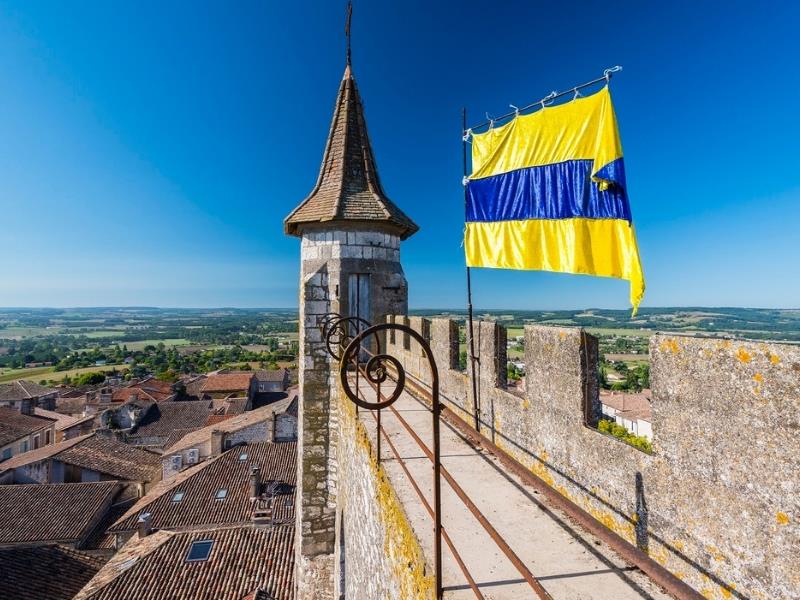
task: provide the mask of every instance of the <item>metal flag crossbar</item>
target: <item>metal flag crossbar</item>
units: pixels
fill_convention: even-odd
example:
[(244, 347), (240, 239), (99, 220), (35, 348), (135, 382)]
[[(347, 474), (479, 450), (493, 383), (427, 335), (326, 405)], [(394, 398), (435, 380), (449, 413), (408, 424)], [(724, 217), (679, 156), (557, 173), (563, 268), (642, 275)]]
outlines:
[(477, 129), (487, 126), (492, 127), (499, 121), (512, 117), (518, 116), (523, 112), (539, 106), (543, 107), (559, 98), (571, 94), (578, 95), (579, 90), (587, 88), (602, 82), (610, 82), (612, 74), (623, 70), (621, 65), (616, 66), (605, 69), (602, 76), (560, 92), (554, 91), (538, 101), (534, 102), (522, 107), (516, 107), (509, 105), (515, 110), (496, 117), (488, 118), (487, 112), (487, 120), (468, 128), (464, 123), (463, 133), (465, 142), (471, 133)]

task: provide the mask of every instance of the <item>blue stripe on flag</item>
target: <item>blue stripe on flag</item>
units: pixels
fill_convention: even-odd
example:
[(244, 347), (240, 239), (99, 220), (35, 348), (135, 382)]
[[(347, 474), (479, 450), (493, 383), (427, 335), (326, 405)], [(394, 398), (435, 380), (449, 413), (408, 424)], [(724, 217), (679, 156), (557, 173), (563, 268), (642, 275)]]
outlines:
[(603, 167), (596, 175), (602, 179), (620, 183), (610, 185), (607, 190), (601, 191), (597, 183), (591, 180), (592, 160), (572, 160), (554, 164), (521, 169), (493, 176), (468, 181), (467, 188), (468, 195), (466, 217), (467, 222), (485, 222), (532, 219), (603, 218), (631, 220), (630, 208), (624, 185), (625, 180), (623, 159), (619, 158)]

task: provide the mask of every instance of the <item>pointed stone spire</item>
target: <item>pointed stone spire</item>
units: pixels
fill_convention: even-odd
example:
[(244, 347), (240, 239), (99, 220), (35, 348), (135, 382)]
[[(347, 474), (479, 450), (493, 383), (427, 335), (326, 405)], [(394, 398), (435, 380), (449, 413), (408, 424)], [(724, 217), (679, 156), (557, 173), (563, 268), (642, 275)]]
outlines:
[(310, 194), (284, 221), (286, 234), (299, 236), (303, 227), (315, 224), (341, 222), (368, 224), (380, 224), (398, 234), (401, 239), (406, 239), (418, 230), (418, 226), (387, 197), (380, 183), (373, 153), (369, 139), (361, 100), (351, 67), (348, 62), (339, 89), (333, 117), (317, 183)]

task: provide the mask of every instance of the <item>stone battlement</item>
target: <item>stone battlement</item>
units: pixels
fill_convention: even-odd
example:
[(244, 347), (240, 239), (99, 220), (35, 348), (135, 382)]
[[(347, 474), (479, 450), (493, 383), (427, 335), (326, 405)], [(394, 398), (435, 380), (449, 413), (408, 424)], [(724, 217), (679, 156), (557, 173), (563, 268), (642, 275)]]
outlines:
[[(797, 450), (800, 445), (800, 347), (786, 344), (729, 341), (656, 334), (650, 343), (654, 451), (650, 455), (594, 429), (599, 413), (596, 339), (581, 329), (528, 325), (525, 329), (526, 391), (522, 394), (506, 390), (506, 329), (495, 322), (478, 322), (475, 327), (482, 433), (564, 496), (585, 509), (607, 527), (634, 544), (708, 598), (791, 598), (800, 587), (800, 577), (793, 566), (800, 562), (800, 467)], [(390, 316), (388, 320), (409, 325), (429, 340), (439, 369), (442, 400), (448, 407), (472, 424), (472, 388), (468, 375), (458, 369), (458, 323), (448, 319)], [(425, 382), (429, 380), (427, 361), (402, 333), (389, 333), (386, 352), (399, 359), (408, 373)]]

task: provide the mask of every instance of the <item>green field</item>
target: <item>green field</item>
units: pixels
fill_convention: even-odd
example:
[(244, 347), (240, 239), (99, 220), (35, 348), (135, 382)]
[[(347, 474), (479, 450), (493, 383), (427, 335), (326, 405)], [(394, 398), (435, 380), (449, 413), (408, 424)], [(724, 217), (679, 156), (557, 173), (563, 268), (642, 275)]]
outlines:
[(73, 377), (84, 373), (93, 372), (107, 372), (124, 369), (127, 365), (107, 365), (103, 366), (97, 366), (75, 369), (64, 371), (55, 371), (53, 367), (43, 367), (16, 369), (6, 369), (0, 370), (0, 383), (5, 383), (18, 380), (24, 380), (38, 382), (44, 380), (58, 382), (66, 376)]
[(606, 353), (604, 356), (607, 361), (620, 361), (632, 366), (639, 363), (649, 363), (650, 359), (649, 354), (635, 354), (613, 353)]
[(55, 369), (52, 367), (37, 367), (33, 368), (13, 369), (0, 369), (0, 383), (5, 383), (21, 379), (32, 380), (37, 382), (42, 379), (46, 379), (45, 375), (50, 374)]
[(163, 343), (166, 347), (183, 346), (189, 345), (190, 341), (184, 338), (169, 338), (167, 339), (152, 339), (130, 342), (126, 342), (120, 345), (126, 346), (131, 351), (138, 351), (143, 350), (144, 347), (150, 345), (156, 346), (160, 343)]
[(119, 337), (125, 332), (121, 330), (96, 330), (85, 333), (79, 334), (76, 333), (72, 335), (83, 335), (91, 339), (98, 339)]
[(524, 327), (507, 327), (507, 338), (510, 340), (520, 336), (524, 336)]

